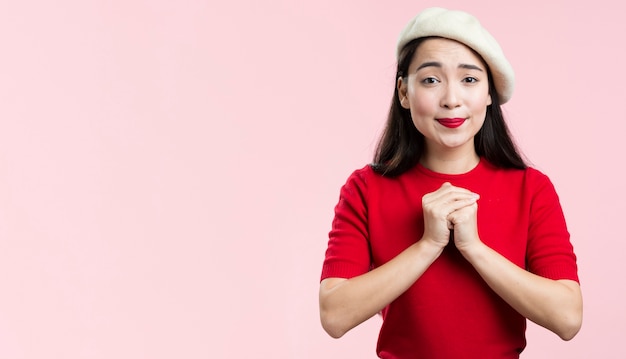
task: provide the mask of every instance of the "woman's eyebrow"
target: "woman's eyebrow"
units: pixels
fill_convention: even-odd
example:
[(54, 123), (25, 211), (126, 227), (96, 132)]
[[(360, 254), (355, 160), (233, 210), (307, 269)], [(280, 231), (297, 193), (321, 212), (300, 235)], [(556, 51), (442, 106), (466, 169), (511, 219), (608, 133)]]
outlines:
[[(423, 63), (417, 67), (416, 71), (418, 71), (421, 69), (428, 67), (436, 67), (440, 68), (444, 66), (439, 62), (433, 61), (431, 62), (427, 62)], [(459, 64), (458, 68), (469, 69), (477, 70), (479, 71), (483, 71), (483, 69), (478, 66), (471, 64)]]
[(465, 69), (471, 69), (475, 70), (482, 71), (484, 70), (478, 66), (470, 64), (461, 64), (457, 67)]
[(442, 66), (443, 65), (439, 62), (433, 62), (435, 61), (431, 62), (427, 62), (423, 63), (417, 67), (416, 71), (418, 71), (423, 68), (430, 67), (437, 67), (441, 68)]

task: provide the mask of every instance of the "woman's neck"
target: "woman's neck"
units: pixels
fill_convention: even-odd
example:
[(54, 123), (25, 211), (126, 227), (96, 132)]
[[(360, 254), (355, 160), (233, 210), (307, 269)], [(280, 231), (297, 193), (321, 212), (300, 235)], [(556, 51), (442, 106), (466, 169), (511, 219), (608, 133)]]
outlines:
[(460, 154), (458, 153), (449, 153), (429, 154), (428, 152), (423, 155), (420, 161), (421, 165), (430, 170), (438, 173), (447, 174), (461, 174), (469, 172), (477, 166), (480, 161), (480, 157), (473, 151)]

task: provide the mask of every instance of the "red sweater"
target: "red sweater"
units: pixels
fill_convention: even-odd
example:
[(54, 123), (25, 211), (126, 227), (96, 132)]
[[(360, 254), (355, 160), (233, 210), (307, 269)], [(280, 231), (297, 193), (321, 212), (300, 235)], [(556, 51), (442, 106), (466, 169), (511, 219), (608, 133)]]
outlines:
[[(330, 277), (351, 278), (365, 273), (371, 269), (384, 264), (421, 238), (423, 231), (422, 195), (437, 190), (445, 181), (480, 194), (478, 205), (478, 233), (483, 242), (517, 265), (535, 274), (552, 279), (569, 279), (578, 281), (576, 260), (558, 197), (549, 179), (536, 169), (514, 170), (497, 168), (483, 159), (477, 167), (465, 174), (447, 175), (433, 172), (420, 165), (395, 178), (387, 178), (377, 174), (368, 166), (354, 172), (342, 188), (333, 223), (322, 271), (322, 279)], [(382, 311), (383, 322), (378, 341), (377, 352), (380, 358), (446, 358), (518, 358), (525, 345), (526, 319), (514, 310), (489, 288), (476, 271), (452, 244), (447, 246), (443, 253), (411, 287)]]

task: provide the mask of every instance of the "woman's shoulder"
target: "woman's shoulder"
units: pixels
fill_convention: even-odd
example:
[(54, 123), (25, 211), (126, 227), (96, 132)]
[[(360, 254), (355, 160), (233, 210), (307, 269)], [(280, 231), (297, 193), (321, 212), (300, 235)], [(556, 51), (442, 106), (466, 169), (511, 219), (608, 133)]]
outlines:
[(375, 171), (370, 164), (364, 166), (353, 171), (348, 177), (345, 184), (346, 186), (351, 185), (355, 185), (360, 187), (365, 186), (370, 182), (376, 177), (380, 175), (375, 172)]
[(525, 188), (535, 191), (553, 187), (552, 182), (548, 175), (536, 167), (531, 165), (521, 169), (517, 168), (509, 168), (499, 167), (485, 161), (484, 169), (479, 177), (485, 178), (483, 177), (497, 178), (498, 182), (511, 184), (516, 183)]
[(352, 180), (356, 179), (368, 181), (373, 179), (384, 178), (383, 175), (376, 171), (374, 164), (367, 164), (362, 167), (355, 170), (349, 175), (348, 180)]
[(549, 176), (540, 170), (535, 167), (530, 166), (525, 169), (524, 170), (524, 174), (527, 179), (528, 180), (533, 182), (534, 183), (540, 183), (538, 184), (545, 183), (543, 184), (551, 183)]
[(371, 164), (367, 164), (362, 167), (355, 170), (349, 175), (343, 187), (345, 188), (358, 190), (362, 192), (366, 192), (370, 189), (375, 188), (383, 188), (396, 183), (398, 179), (403, 177), (403, 175), (395, 177), (388, 177), (376, 171), (375, 167)]
[(484, 167), (488, 172), (500, 172), (510, 176), (518, 176), (536, 180), (549, 180), (548, 176), (540, 170), (535, 167), (531, 165), (527, 166), (524, 168), (510, 168), (500, 167), (493, 164), (483, 159)]

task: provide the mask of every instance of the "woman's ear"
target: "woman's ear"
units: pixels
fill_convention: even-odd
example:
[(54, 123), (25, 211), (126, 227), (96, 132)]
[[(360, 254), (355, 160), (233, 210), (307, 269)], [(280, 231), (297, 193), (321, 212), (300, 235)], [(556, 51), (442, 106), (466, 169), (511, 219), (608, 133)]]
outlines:
[(402, 107), (406, 109), (410, 109), (410, 105), (408, 99), (407, 93), (408, 93), (407, 83), (403, 80), (404, 79), (400, 76), (397, 81), (397, 87), (399, 100)]

